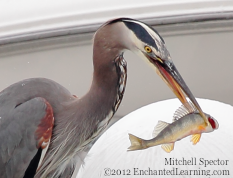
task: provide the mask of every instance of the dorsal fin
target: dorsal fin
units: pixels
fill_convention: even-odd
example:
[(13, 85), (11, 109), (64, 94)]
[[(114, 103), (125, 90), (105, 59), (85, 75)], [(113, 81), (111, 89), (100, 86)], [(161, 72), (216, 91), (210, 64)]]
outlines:
[(186, 103), (186, 104), (179, 107), (175, 112), (173, 118), (173, 122), (174, 122), (187, 115), (191, 113), (193, 113), (198, 112), (198, 111), (192, 102), (190, 102)]
[(152, 136), (153, 138), (157, 136), (165, 127), (169, 125), (170, 124), (163, 121), (158, 121), (158, 122), (153, 131)]

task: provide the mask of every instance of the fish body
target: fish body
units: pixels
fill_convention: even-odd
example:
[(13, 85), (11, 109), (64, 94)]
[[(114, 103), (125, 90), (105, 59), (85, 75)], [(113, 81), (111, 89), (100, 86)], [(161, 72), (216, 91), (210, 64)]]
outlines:
[(158, 121), (158, 123), (155, 128), (152, 134), (154, 138), (149, 140), (145, 140), (137, 137), (131, 134), (129, 134), (129, 138), (131, 142), (131, 146), (128, 149), (128, 151), (139, 150), (148, 148), (153, 146), (162, 145), (162, 148), (167, 152), (171, 152), (174, 148), (174, 144), (175, 142), (180, 140), (185, 137), (192, 135), (191, 140), (195, 145), (200, 139), (202, 133), (206, 133), (211, 132), (216, 129), (218, 129), (218, 123), (213, 117), (208, 114), (205, 113), (209, 123), (206, 123), (202, 117), (196, 110), (192, 105), (192, 110), (188, 110), (185, 106), (181, 106), (175, 113), (173, 118), (174, 118), (172, 123), (170, 124), (162, 121)]

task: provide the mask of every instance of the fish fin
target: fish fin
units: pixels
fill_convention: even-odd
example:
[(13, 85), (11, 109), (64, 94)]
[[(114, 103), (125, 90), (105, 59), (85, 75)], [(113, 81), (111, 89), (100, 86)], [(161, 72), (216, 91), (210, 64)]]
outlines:
[(198, 129), (203, 132), (204, 131), (207, 129), (202, 125), (201, 125), (197, 127), (199, 128)]
[(129, 138), (131, 143), (131, 145), (128, 149), (127, 151), (131, 151), (144, 149), (147, 148), (143, 142), (144, 140), (135, 136), (131, 134), (129, 134)]
[(192, 102), (188, 102), (190, 103), (186, 103), (178, 108), (175, 112), (173, 116), (173, 122), (174, 122), (187, 115), (191, 113), (193, 113), (198, 112), (196, 108)]
[(163, 121), (158, 121), (158, 122), (154, 129), (152, 133), (152, 137), (156, 137), (163, 129), (169, 125), (170, 124)]
[(170, 153), (174, 148), (174, 141), (173, 143), (163, 144), (161, 147), (162, 149), (168, 153)]
[(201, 134), (193, 134), (191, 137), (191, 143), (192, 141), (194, 146), (196, 144), (200, 141), (201, 135)]
[(174, 122), (178, 120), (179, 119), (173, 118), (172, 122)]

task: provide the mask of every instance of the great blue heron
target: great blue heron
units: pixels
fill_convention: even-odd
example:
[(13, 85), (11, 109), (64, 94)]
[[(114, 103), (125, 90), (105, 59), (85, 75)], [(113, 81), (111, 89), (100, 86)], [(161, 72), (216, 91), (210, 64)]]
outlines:
[[(161, 36), (151, 27), (146, 24), (139, 21), (127, 18), (119, 18), (107, 22), (98, 29), (94, 36), (93, 63), (94, 67), (93, 80), (89, 91), (81, 98), (74, 97), (69, 91), (59, 84), (51, 80), (43, 78), (33, 78), (24, 80), (16, 83), (3, 90), (0, 94), (0, 178), (24, 178), (28, 177), (45, 178), (49, 177), (58, 178), (70, 178), (72, 175), (79, 156), (104, 130), (120, 105), (124, 92), (127, 77), (126, 62), (123, 57), (124, 50), (131, 50), (139, 55), (157, 69), (159, 74), (171, 88), (171, 89), (184, 105), (186, 102), (185, 93), (201, 113), (203, 113), (197, 102), (174, 65), (172, 61), (169, 53)], [(48, 147), (44, 158), (41, 158), (42, 149)], [(40, 159), (43, 161), (39, 164)]]

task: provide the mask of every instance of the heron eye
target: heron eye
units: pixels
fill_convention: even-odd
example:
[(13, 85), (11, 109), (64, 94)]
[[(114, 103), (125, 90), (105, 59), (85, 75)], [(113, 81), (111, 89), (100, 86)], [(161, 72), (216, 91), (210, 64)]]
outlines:
[(151, 53), (152, 51), (152, 50), (149, 46), (145, 46), (144, 48), (147, 53)]

